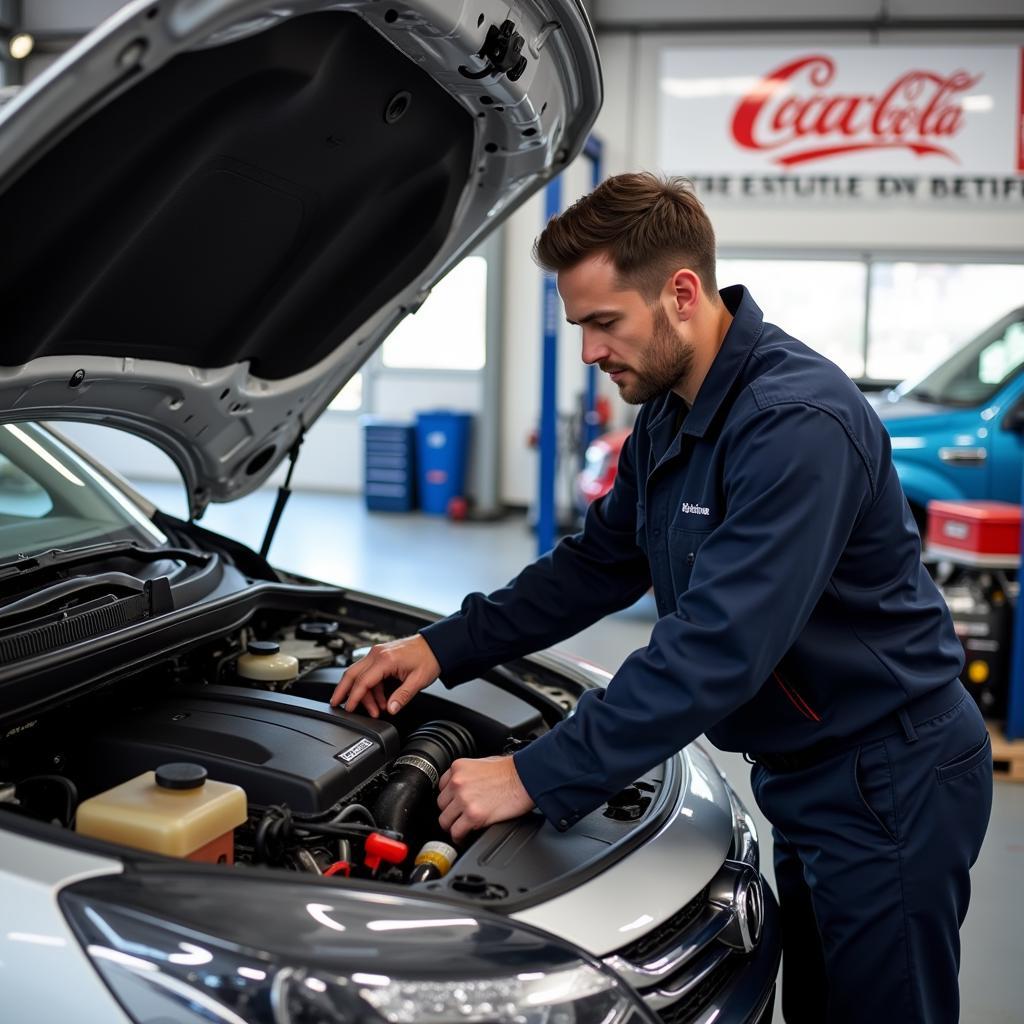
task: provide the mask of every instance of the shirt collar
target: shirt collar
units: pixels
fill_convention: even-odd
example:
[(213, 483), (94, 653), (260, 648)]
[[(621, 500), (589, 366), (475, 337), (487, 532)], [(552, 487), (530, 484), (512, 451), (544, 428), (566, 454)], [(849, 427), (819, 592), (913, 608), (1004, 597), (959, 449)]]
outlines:
[[(763, 329), (763, 314), (744, 286), (736, 285), (720, 290), (720, 296), (733, 317), (722, 344), (698, 392), (693, 406), (686, 416), (681, 433), (702, 438), (725, 400)], [(680, 400), (670, 391), (660, 401), (649, 422), (649, 427), (653, 428), (668, 416), (672, 415)]]

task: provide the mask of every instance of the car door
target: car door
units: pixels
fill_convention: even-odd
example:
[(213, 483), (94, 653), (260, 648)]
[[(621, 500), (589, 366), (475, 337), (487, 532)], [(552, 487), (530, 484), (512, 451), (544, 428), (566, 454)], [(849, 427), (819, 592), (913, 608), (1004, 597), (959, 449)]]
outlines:
[(1024, 475), (1024, 318), (1008, 324), (1001, 340), (993, 343), (998, 349), (998, 357), (1004, 368), (1010, 367), (1007, 381), (988, 408), (982, 412), (982, 417), (989, 416), (989, 495), (992, 499), (1020, 503), (1022, 495), (1022, 479)]

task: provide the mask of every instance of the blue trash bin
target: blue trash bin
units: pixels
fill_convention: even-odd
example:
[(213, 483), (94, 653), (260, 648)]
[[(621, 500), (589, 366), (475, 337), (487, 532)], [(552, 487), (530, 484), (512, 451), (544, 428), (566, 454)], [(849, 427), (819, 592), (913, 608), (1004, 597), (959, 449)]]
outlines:
[(417, 457), (420, 505), (423, 511), (431, 514), (446, 515), (451, 498), (464, 495), (472, 415), (467, 413), (439, 410), (421, 413), (417, 417)]

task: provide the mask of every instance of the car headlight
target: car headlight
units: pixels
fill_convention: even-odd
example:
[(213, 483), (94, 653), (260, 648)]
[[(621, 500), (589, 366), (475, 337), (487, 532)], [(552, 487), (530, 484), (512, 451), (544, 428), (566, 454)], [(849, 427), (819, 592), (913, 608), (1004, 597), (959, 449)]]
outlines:
[(223, 873), (149, 872), (91, 879), (63, 891), (60, 905), (96, 968), (130, 1018), (142, 1024), (364, 1024), (444, 1024), (448, 1022), (530, 1024), (635, 1024), (652, 1019), (636, 995), (599, 961), (553, 937), (494, 915), (411, 897)]

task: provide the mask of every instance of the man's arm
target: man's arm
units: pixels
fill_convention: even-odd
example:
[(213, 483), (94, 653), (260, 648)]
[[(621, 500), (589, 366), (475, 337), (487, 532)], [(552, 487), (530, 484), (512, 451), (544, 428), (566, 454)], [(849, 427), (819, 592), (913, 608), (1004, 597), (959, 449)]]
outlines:
[[(582, 629), (608, 613), (631, 605), (650, 587), (650, 571), (644, 552), (636, 544), (637, 489), (632, 436), (622, 449), (617, 477), (611, 492), (590, 507), (582, 534), (562, 541), (554, 550), (524, 570), (513, 582), (489, 596), (470, 594), (460, 612), (429, 626), (416, 635), (374, 646), (368, 656), (346, 670), (330, 701), (335, 707), (344, 701), (351, 711), (360, 706), (374, 718), (386, 709), (394, 715), (439, 675), (448, 686), (463, 682), (505, 660), (545, 647)], [(383, 684), (386, 679), (398, 679), (401, 685), (386, 698)]]
[(862, 456), (842, 425), (828, 413), (797, 403), (762, 408), (736, 429), (727, 456), (725, 520), (703, 540), (688, 589), (679, 598), (675, 612), (657, 621), (648, 647), (631, 653), (605, 690), (586, 693), (573, 716), (514, 755), (515, 768), (526, 791), (550, 821), (563, 829), (752, 698), (804, 627), (831, 576), (858, 519), (873, 499), (873, 484)]
[(440, 663), (442, 681), (451, 686), (466, 681), (504, 661), (544, 648), (576, 633), (610, 613), (630, 606), (650, 588), (650, 571), (645, 552), (636, 544), (637, 478), (634, 460), (634, 439), (632, 434), (622, 449), (615, 484), (607, 496), (590, 506), (582, 532), (559, 543), (553, 550), (526, 568), (506, 586), (486, 596), (476, 592), (466, 597), (460, 611), (419, 631)]

